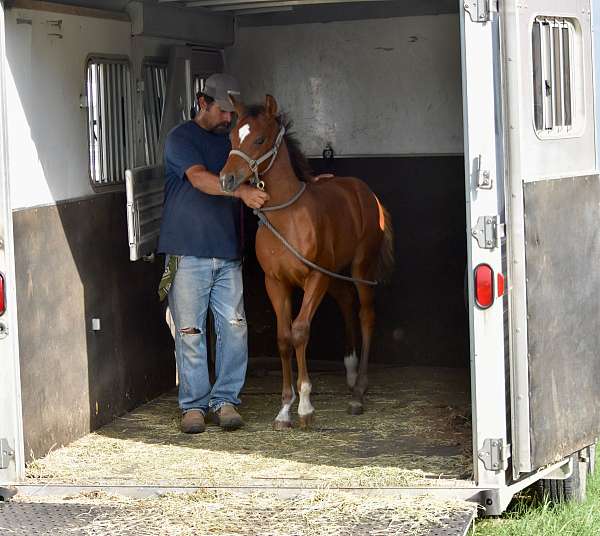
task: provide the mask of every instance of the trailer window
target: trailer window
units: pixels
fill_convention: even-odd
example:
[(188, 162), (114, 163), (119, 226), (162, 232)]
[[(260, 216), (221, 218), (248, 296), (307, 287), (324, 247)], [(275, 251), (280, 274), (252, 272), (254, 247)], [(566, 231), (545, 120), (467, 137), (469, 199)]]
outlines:
[(198, 111), (198, 102), (197, 95), (204, 91), (204, 87), (206, 78), (203, 76), (198, 75), (194, 75), (193, 81), (192, 94), (192, 100), (193, 104), (190, 116), (192, 119)]
[(167, 77), (167, 64), (162, 62), (145, 62), (143, 67), (144, 77), (144, 127), (146, 165), (154, 165), (159, 163), (158, 145), (160, 133), (160, 129), (164, 107), (166, 91)]
[(131, 75), (128, 61), (121, 59), (89, 58), (87, 65), (87, 94), (89, 141), (89, 165), (91, 181), (94, 187), (110, 186), (124, 183), (125, 171), (133, 162), (131, 91)]
[(554, 17), (537, 17), (534, 22), (532, 34), (533, 72), (534, 117), (535, 128), (538, 135), (550, 137), (568, 136), (573, 132), (574, 124), (574, 97), (572, 89), (575, 81), (575, 75), (573, 67), (573, 55), (576, 31), (573, 22), (567, 19)]

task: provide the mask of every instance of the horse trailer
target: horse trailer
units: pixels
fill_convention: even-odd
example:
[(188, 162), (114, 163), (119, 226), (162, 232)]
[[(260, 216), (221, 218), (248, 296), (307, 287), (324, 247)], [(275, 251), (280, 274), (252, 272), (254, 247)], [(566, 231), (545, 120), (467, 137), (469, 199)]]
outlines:
[[(600, 6), (592, 0), (303, 0), (103, 0), (5, 0), (0, 3), (0, 207), (0, 490), (24, 496), (57, 494), (92, 486), (131, 492), (211, 488), (283, 490), (342, 489), (360, 493), (406, 496), (428, 495), (477, 502), (489, 516), (502, 514), (517, 491), (539, 482), (556, 495), (582, 497), (600, 427), (600, 275), (593, 269), (600, 257), (600, 157), (597, 77), (600, 72)], [(343, 375), (343, 328), (334, 305), (324, 302), (314, 321), (309, 356), (319, 379), (313, 396), (322, 396), (313, 432), (273, 432), (264, 415), (278, 399), (279, 364), (273, 316), (253, 249), (254, 215), (246, 214), (245, 300), (249, 334), (249, 376), (241, 410), (248, 408), (246, 435), (210, 433), (194, 439), (177, 437), (176, 374), (172, 340), (156, 290), (164, 266), (155, 251), (163, 198), (162, 145), (170, 128), (194, 115), (195, 96), (210, 73), (229, 72), (241, 82), (243, 102), (262, 102), (268, 93), (285, 109), (314, 171), (362, 177), (391, 213), (395, 232), (396, 268), (391, 283), (378, 291), (372, 379), (364, 416), (345, 415), (345, 390), (334, 387)], [(191, 456), (201, 448), (233, 456), (242, 470), (235, 476), (226, 468), (174, 481), (176, 462), (155, 451), (162, 433)], [(104, 448), (84, 455), (69, 447), (108, 439), (121, 456), (112, 460)], [(165, 472), (145, 469), (141, 460), (163, 458)], [(162, 427), (145, 433), (152, 420), (147, 407), (169, 413), (156, 418)], [(123, 473), (115, 469), (118, 460), (138, 461)], [(60, 458), (71, 464), (71, 473), (50, 465)]]

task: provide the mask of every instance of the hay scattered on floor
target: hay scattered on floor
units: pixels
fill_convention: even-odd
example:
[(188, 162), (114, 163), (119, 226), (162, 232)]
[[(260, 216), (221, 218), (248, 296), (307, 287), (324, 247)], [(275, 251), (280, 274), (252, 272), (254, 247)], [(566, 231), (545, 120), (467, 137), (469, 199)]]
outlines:
[(463, 372), (450, 369), (407, 368), (379, 370), (371, 375), (365, 415), (353, 416), (346, 414), (348, 395), (342, 374), (317, 374), (313, 376), (313, 404), (316, 409), (315, 427), (310, 431), (295, 429), (284, 432), (272, 431), (272, 420), (279, 410), (281, 379), (274, 377), (250, 378), (243, 397), (242, 412), (247, 423), (245, 429), (227, 434), (215, 426), (210, 426), (205, 433), (193, 436), (179, 432), (179, 413), (174, 392), (164, 396), (116, 420), (111, 424), (28, 465), (28, 477), (37, 481), (88, 484), (133, 484), (215, 486), (237, 486), (254, 485), (314, 487), (318, 488), (431, 486), (434, 481), (469, 478), (471, 467), (471, 435), (469, 418), (468, 381)]
[(460, 501), (441, 501), (428, 497), (403, 498), (379, 497), (360, 498), (341, 492), (318, 492), (306, 497), (283, 499), (267, 492), (244, 494), (204, 490), (191, 494), (170, 494), (156, 498), (138, 499), (112, 496), (102, 492), (85, 493), (63, 498), (49, 497), (17, 497), (16, 501), (27, 503), (34, 502), (89, 505), (85, 526), (81, 532), (85, 534), (120, 534), (184, 536), (213, 534), (235, 536), (241, 535), (282, 536), (314, 536), (368, 534), (372, 535), (409, 534), (416, 536), (429, 533), (429, 529), (442, 527), (449, 518), (459, 512), (474, 512), (474, 506)]

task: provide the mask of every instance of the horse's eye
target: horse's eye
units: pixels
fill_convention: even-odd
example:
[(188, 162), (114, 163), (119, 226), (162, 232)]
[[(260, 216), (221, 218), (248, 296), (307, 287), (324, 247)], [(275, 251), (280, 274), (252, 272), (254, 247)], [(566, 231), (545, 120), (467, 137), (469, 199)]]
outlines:
[(264, 143), (265, 142), (265, 138), (266, 137), (262, 136), (258, 138), (253, 142), (257, 145), (260, 145)]

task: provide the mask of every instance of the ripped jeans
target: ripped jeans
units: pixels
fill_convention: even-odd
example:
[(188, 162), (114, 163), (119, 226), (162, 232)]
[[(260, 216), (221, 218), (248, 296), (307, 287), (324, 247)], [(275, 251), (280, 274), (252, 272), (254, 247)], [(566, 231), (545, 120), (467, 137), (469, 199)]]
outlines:
[[(206, 413), (209, 408), (216, 411), (225, 403), (236, 405), (240, 404), (239, 395), (244, 383), (247, 365), (247, 329), (243, 301), (242, 261), (184, 256), (181, 260), (168, 296), (169, 305), (175, 326), (175, 349), (179, 378), (179, 407), (185, 412), (191, 409), (199, 409)], [(210, 307), (215, 321), (216, 343), (215, 384), (210, 385), (207, 357), (206, 322), (208, 307)]]

